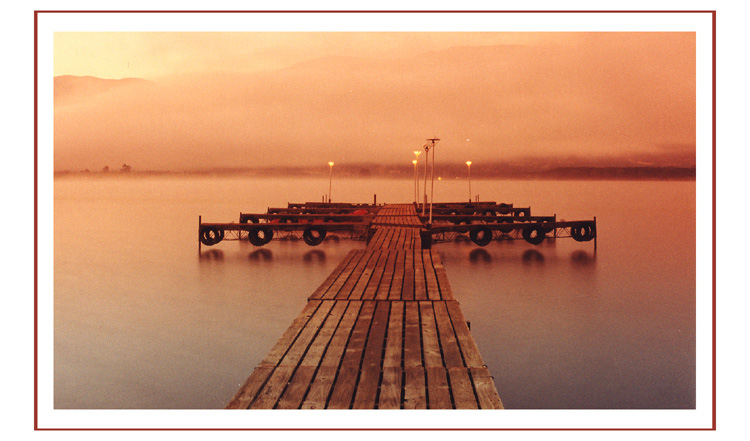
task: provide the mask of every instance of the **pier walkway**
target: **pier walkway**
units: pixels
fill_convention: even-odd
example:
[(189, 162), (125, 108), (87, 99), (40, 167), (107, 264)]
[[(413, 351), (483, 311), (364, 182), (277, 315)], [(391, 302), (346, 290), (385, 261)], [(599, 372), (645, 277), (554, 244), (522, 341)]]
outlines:
[(502, 404), (490, 374), (482, 359), (457, 302), (454, 298), (438, 254), (429, 249), (422, 250), (419, 231), (422, 226), (413, 205), (384, 205), (370, 224), (375, 230), (365, 249), (352, 250), (309, 298), (306, 306), (228, 404), (227, 408), (244, 409), (502, 409)]

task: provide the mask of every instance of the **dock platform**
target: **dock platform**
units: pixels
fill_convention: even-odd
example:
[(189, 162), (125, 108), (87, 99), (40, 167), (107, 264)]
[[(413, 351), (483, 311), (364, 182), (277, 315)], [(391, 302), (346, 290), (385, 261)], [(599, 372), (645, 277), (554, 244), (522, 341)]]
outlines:
[(502, 403), (489, 371), (485, 365), (459, 306), (453, 295), (439, 255), (430, 249), (422, 249), (420, 230), (423, 226), (413, 204), (384, 205), (372, 220), (366, 248), (351, 251), (309, 297), (307, 304), (226, 407), (232, 409), (503, 409)]

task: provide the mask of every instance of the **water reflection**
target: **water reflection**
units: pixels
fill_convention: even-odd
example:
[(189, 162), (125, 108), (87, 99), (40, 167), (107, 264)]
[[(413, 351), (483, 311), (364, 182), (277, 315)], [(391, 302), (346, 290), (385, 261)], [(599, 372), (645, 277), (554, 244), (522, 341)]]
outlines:
[(492, 256), (485, 249), (481, 248), (477, 248), (470, 252), (469, 257), (470, 262), (475, 263), (480, 262), (484, 262), (488, 263), (492, 261)]
[(273, 260), (273, 255), (272, 251), (264, 248), (260, 248), (250, 253), (248, 256), (249, 259), (255, 261), (263, 261), (267, 262)]
[(223, 261), (224, 259), (224, 252), (218, 249), (213, 249), (211, 250), (200, 253), (200, 259), (203, 260), (210, 260)]
[(534, 249), (530, 249), (523, 252), (522, 257), (523, 262), (527, 264), (538, 263), (543, 264), (545, 259), (543, 254), (538, 251)]
[(574, 266), (587, 267), (595, 265), (595, 254), (590, 253), (582, 250), (575, 250), (571, 255), (571, 261)]
[(320, 263), (324, 263), (326, 260), (326, 255), (324, 251), (315, 249), (317, 250), (312, 250), (307, 252), (303, 254), (303, 261), (306, 263), (313, 263), (315, 262)]

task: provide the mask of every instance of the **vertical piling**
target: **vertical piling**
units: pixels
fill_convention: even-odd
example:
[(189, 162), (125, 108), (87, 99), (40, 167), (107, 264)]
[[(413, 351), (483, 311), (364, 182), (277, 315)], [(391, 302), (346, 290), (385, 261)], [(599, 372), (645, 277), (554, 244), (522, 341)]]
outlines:
[(201, 236), (201, 228), (200, 228), (202, 223), (201, 220), (201, 215), (199, 215), (199, 221), (198, 236), (199, 254), (200, 256), (201, 252)]

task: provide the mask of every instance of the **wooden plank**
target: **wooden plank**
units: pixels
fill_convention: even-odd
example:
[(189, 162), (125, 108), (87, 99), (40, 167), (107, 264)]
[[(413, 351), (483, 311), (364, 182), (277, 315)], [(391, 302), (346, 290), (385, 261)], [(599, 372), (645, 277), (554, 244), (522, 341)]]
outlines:
[(370, 300), (374, 299), (381, 283), (385, 269), (387, 260), (389, 256), (389, 252), (381, 250), (379, 256), (374, 268), (368, 284), (364, 292), (361, 296), (362, 300)]
[(448, 281), (447, 274), (443, 265), (440, 257), (438, 253), (430, 253), (433, 261), (433, 265), (435, 269), (435, 273), (437, 278), (440, 291), (441, 299), (446, 300), (454, 300), (454, 297)]
[(306, 324), (279, 362), (279, 366), (285, 366), (296, 367), (299, 363), (305, 353), (325, 321), (334, 304), (332, 301), (323, 301)]
[(377, 395), (380, 379), (383, 350), (385, 343), (386, 335), (389, 319), (390, 302), (377, 302), (365, 348), (364, 354), (360, 371), (360, 377), (357, 385), (356, 392), (352, 406), (355, 409), (374, 409), (377, 402)]
[(468, 369), (464, 368), (449, 368), (448, 373), (449, 381), (451, 393), (454, 401), (454, 405), (456, 409), (478, 409), (478, 405), (477, 400), (474, 394), (474, 390)]
[(382, 253), (382, 250), (373, 249), (370, 254), (369, 258), (363, 271), (356, 284), (347, 298), (358, 300), (362, 298), (367, 287), (370, 283), (376, 266)]
[(419, 305), (421, 324), (424, 365), (426, 368), (437, 367), (443, 367), (443, 361), (437, 331), (432, 303), (428, 301), (420, 301)]
[(305, 409), (320, 409), (325, 408), (333, 384), (337, 373), (340, 362), (363, 302), (359, 301), (348, 301), (346, 311), (336, 330), (321, 362), (319, 368), (301, 407)]
[(299, 364), (301, 366), (310, 366), (317, 367), (320, 363), (336, 330), (337, 330), (349, 305), (349, 303), (344, 301), (325, 301), (336, 304), (331, 308), (324, 324), (309, 347), (303, 359)]
[(317, 366), (299, 366), (283, 394), (275, 407), (277, 409), (297, 409), (299, 408), (316, 371)]
[(448, 301), (446, 305), (463, 356), (466, 367), (484, 367), (484, 363), (481, 356), (478, 348), (469, 330), (464, 317), (459, 307), (458, 302), (454, 301)]
[(380, 300), (384, 300), (388, 299), (391, 284), (393, 280), (396, 260), (398, 253), (397, 251), (388, 251), (388, 258), (385, 264), (383, 275), (378, 286), (378, 289), (375, 296), (375, 299)]
[(444, 360), (445, 366), (449, 368), (465, 367), (463, 359), (457, 340), (450, 317), (447, 311), (446, 302), (433, 302), (433, 307), (439, 335), (439, 339)]
[(471, 368), (469, 369), (476, 393), (478, 401), (479, 408), (484, 409), (503, 409), (504, 407), (499, 396), (496, 388), (487, 368)]
[(365, 253), (365, 250), (357, 250), (355, 255), (343, 271), (341, 271), (336, 279), (328, 290), (320, 297), (323, 299), (335, 299), (338, 293), (354, 271)]
[(376, 302), (372, 301), (365, 301), (361, 309), (359, 314), (342, 359), (335, 383), (328, 404), (327, 408), (338, 409), (346, 409), (350, 407), (357, 382), (358, 375), (367, 337), (372, 320)]
[(342, 271), (346, 268), (349, 263), (357, 254), (357, 250), (351, 250), (347, 255), (337, 266), (325, 280), (313, 293), (308, 299), (318, 299), (322, 297), (324, 293), (328, 290), (337, 278)]
[(424, 258), (424, 251), (417, 248), (414, 251), (415, 258), (414, 259), (415, 267), (414, 269), (415, 273), (414, 277), (415, 283), (415, 291), (414, 296), (415, 300), (426, 300), (427, 298), (426, 283), (423, 256)]
[(423, 367), (421, 341), (421, 332), (419, 322), (419, 306), (417, 302), (405, 302), (404, 344), (403, 348), (404, 356), (404, 368)]
[(404, 302), (399, 301), (391, 302), (390, 316), (387, 331), (387, 338), (383, 362), (383, 368), (401, 368), (402, 364), (403, 334), (403, 328)]
[(321, 328), (306, 353), (293, 377), (278, 403), (276, 408), (293, 409), (299, 408), (302, 402), (324, 353), (343, 317), (344, 312), (348, 306), (348, 302), (330, 302), (335, 304), (326, 318), (325, 323)]
[(272, 409), (280, 397), (286, 387), (288, 382), (291, 378), (295, 368), (295, 366), (278, 366), (273, 372), (264, 386), (251, 404), (250, 408), (255, 409)]
[(432, 250), (425, 250), (424, 255), (424, 268), (426, 284), (427, 298), (431, 300), (441, 300), (440, 292), (439, 290), (438, 283), (434, 268), (432, 264)]
[(250, 405), (273, 372), (274, 368), (269, 366), (257, 366), (247, 380), (226, 407), (228, 409), (247, 409)]
[(374, 249), (365, 249), (361, 258), (348, 277), (335, 297), (337, 299), (347, 299), (363, 274), (368, 263), (374, 252)]
[(414, 257), (415, 253), (414, 250), (408, 250), (405, 254), (403, 281), (401, 296), (401, 299), (406, 300), (414, 300), (414, 280), (415, 276), (414, 265)]
[(276, 366), (280, 361), (291, 345), (320, 305), (321, 301), (314, 300), (308, 302), (301, 313), (297, 316), (289, 327), (258, 366)]
[(382, 378), (378, 400), (378, 409), (397, 409), (401, 408), (402, 398), (402, 370), (400, 366), (398, 367), (383, 367)]
[(421, 367), (406, 367), (404, 370), (404, 392), (403, 409), (427, 409), (427, 404), (426, 398), (427, 396), (427, 392), (425, 380), (425, 368)]
[(430, 367), (425, 368), (427, 385), (427, 392), (429, 407), (431, 409), (452, 409), (453, 405), (451, 401), (451, 397), (450, 390), (447, 379), (446, 370), (441, 367), (432, 368)]
[(388, 296), (388, 299), (393, 300), (402, 300), (402, 292), (405, 268), (405, 262), (406, 250), (401, 250), (397, 252), (397, 258), (394, 267), (394, 273)]

